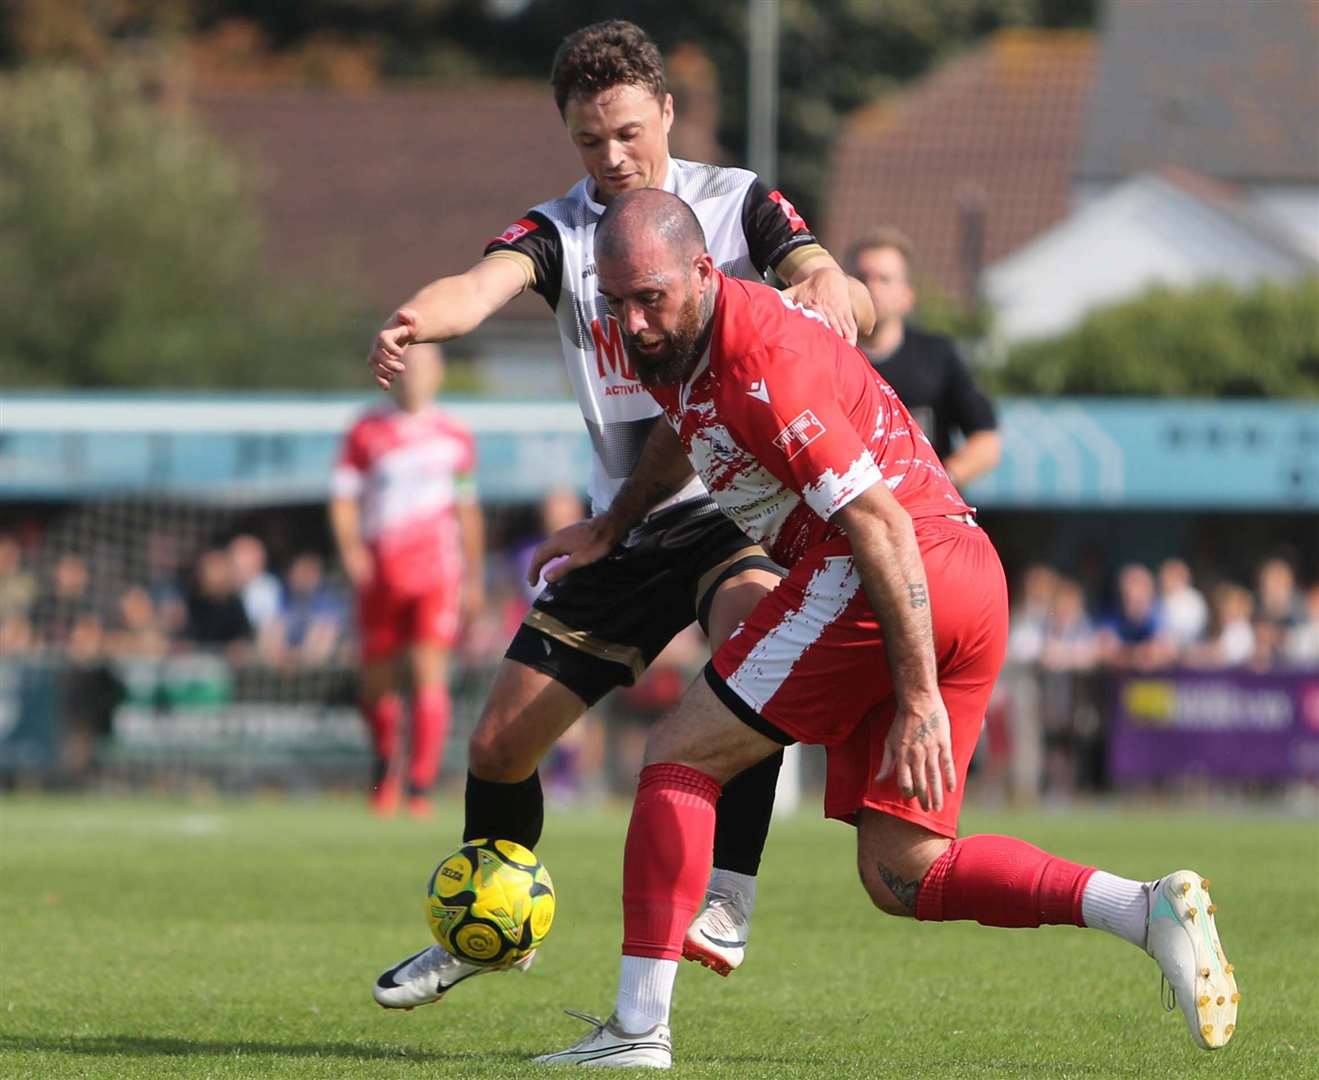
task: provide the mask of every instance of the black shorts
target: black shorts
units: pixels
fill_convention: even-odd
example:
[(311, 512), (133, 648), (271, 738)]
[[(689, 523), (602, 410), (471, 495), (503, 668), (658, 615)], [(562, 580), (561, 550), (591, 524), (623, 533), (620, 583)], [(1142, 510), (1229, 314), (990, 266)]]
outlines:
[(589, 707), (616, 686), (632, 685), (672, 639), (695, 620), (706, 628), (710, 601), (720, 582), (747, 569), (760, 568), (782, 576), (784, 572), (707, 498), (685, 502), (655, 514), (638, 527), (605, 558), (574, 571), (541, 592), (506, 652), (506, 657), (547, 674), (579, 696)]

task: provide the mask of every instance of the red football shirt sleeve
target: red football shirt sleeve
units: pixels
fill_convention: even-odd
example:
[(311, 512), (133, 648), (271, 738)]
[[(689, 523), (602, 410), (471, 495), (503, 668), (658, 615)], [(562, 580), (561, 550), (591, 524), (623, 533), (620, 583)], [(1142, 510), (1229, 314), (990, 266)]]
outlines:
[(737, 415), (725, 418), (730, 431), (761, 464), (787, 487), (801, 495), (810, 508), (826, 521), (869, 487), (884, 481), (881, 471), (869, 449), (839, 403), (830, 365), (815, 363), (789, 350), (769, 349), (747, 385), (727, 388)]

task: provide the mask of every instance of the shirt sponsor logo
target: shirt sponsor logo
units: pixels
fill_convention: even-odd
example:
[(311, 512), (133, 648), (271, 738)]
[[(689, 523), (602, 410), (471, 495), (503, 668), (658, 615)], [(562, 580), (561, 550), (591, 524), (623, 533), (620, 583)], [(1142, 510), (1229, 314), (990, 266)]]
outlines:
[(505, 231), (490, 242), (492, 244), (502, 243), (511, 245), (539, 228), (537, 223), (524, 217), (508, 227)]
[(770, 193), (769, 198), (779, 206), (788, 222), (793, 232), (808, 231), (808, 225), (796, 210), (793, 204), (776, 189)]
[(620, 324), (614, 316), (606, 316), (604, 326), (598, 318), (591, 322), (591, 331), (596, 357), (598, 375), (600, 379), (607, 380), (613, 377), (620, 377), (629, 382), (638, 382), (637, 377), (626, 352), (622, 338)]
[(814, 441), (824, 434), (826, 429), (811, 410), (807, 408), (785, 426), (773, 439), (773, 444), (783, 452), (788, 461), (792, 460)]

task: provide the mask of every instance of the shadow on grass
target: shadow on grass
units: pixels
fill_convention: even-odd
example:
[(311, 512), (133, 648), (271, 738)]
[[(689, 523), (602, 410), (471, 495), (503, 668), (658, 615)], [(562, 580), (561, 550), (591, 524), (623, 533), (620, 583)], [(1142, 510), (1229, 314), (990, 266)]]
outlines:
[(483, 1048), (442, 1053), (414, 1050), (376, 1044), (358, 1044), (347, 1042), (316, 1042), (288, 1043), (245, 1040), (221, 1041), (128, 1034), (96, 1036), (34, 1037), (0, 1035), (0, 1052), (35, 1052), (101, 1056), (158, 1057), (220, 1056), (235, 1057), (270, 1055), (284, 1057), (332, 1057), (365, 1061), (393, 1060), (426, 1063), (489, 1062), (493, 1059), (516, 1062), (529, 1060), (527, 1052)]

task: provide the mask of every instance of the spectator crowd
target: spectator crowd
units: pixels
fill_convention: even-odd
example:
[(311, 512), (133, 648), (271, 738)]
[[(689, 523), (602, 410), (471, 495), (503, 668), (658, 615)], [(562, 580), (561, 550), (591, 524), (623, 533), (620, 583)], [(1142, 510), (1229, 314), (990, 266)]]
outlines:
[[(266, 544), (248, 531), (205, 547), (185, 566), (176, 540), (167, 530), (146, 530), (140, 552), (115, 554), (118, 565), (103, 571), (104, 558), (69, 550), (53, 553), (0, 532), (0, 654), (58, 650), (76, 661), (108, 656), (156, 658), (196, 649), (219, 650), (233, 663), (255, 663), (289, 670), (355, 662), (351, 591), (335, 567), (310, 549), (292, 554), (278, 575), (269, 567)], [(1087, 592), (1080, 582), (1044, 564), (1026, 567), (1014, 596), (1008, 661), (1049, 671), (1144, 670), (1172, 668), (1273, 670), (1319, 668), (1319, 581), (1303, 585), (1286, 556), (1264, 558), (1249, 584), (1224, 579), (1197, 583), (1185, 561), (1171, 557), (1152, 569), (1137, 562), (1120, 567), (1114, 578), (1111, 603)], [(512, 539), (488, 561), (488, 611), (464, 633), (458, 658), (481, 663), (499, 656), (533, 595), (521, 580), (538, 531)], [(548, 529), (581, 512), (579, 501), (565, 493), (553, 493), (542, 509)]]
[(1116, 574), (1112, 601), (1106, 605), (1087, 593), (1080, 582), (1041, 564), (1025, 569), (1012, 610), (1009, 660), (1019, 665), (1035, 665), (1047, 671), (1148, 670), (1172, 668), (1273, 670), (1319, 668), (1319, 580), (1303, 587), (1289, 558), (1275, 554), (1258, 564), (1252, 586), (1223, 578), (1201, 589), (1185, 560), (1166, 558), (1155, 570), (1135, 562), (1121, 567)]
[[(191, 566), (183, 567), (174, 538), (164, 531), (147, 532), (140, 557), (103, 570), (96, 557), (68, 550), (52, 555), (25, 549), (13, 535), (0, 535), (0, 653), (57, 650), (80, 662), (100, 656), (156, 658), (197, 648), (221, 650), (234, 662), (257, 661), (280, 667), (321, 665), (347, 658), (349, 610), (343, 591), (327, 580), (324, 560), (313, 551), (294, 555), (281, 578), (268, 570), (265, 544), (252, 534), (242, 534), (201, 551)], [(135, 577), (124, 566), (142, 566), (143, 572)]]

